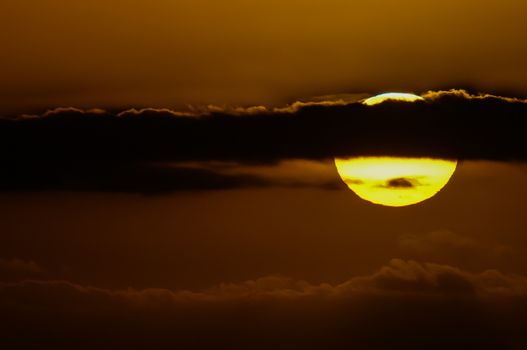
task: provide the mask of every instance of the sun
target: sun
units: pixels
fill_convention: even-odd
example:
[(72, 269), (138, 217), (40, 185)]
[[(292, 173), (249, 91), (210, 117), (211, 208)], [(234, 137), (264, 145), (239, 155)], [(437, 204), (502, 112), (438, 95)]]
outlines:
[(371, 106), (379, 104), (389, 100), (401, 101), (410, 102), (422, 101), (425, 99), (420, 96), (414, 94), (408, 93), (383, 93), (385, 94), (380, 94), (369, 98), (362, 101), (365, 105)]
[(451, 160), (420, 158), (376, 157), (358, 157), (356, 158), (335, 158), (335, 164), (340, 176), (350, 189), (363, 199), (376, 204), (394, 207), (408, 206), (422, 202), (434, 196), (447, 184), (457, 168), (457, 160)]

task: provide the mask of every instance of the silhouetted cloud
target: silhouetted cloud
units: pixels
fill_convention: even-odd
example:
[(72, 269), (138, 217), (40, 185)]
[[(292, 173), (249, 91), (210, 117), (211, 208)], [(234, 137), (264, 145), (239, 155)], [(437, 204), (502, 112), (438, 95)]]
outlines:
[(246, 175), (224, 175), (213, 170), (156, 164), (116, 162), (117, 163), (89, 161), (85, 162), (74, 162), (67, 164), (54, 162), (35, 164), (21, 164), (15, 173), (8, 172), (10, 176), (2, 176), (4, 181), (0, 182), (0, 190), (7, 191), (42, 191), (57, 190), (140, 193), (151, 194), (190, 191), (221, 190), (233, 188), (256, 187), (263, 187), (271, 185), (266, 181), (256, 176)]
[[(325, 160), (335, 156), (376, 155), (420, 156), (465, 159), (510, 160), (527, 161), (527, 147), (523, 131), (526, 124), (527, 104), (522, 100), (486, 95), (474, 96), (462, 91), (455, 90), (447, 92), (430, 92), (424, 95), (427, 101), (412, 103), (389, 102), (371, 107), (347, 100), (299, 102), (283, 108), (258, 107), (230, 109), (209, 107), (205, 109), (183, 112), (153, 109), (130, 110), (118, 113), (106, 112), (98, 109), (85, 111), (72, 108), (61, 108), (47, 112), (43, 115), (0, 120), (0, 159), (4, 167), (0, 177), (1, 190), (63, 189), (155, 192), (169, 190), (243, 187), (250, 185), (261, 185), (265, 182), (255, 176), (234, 177), (213, 173), (209, 170), (207, 175), (189, 176), (187, 169), (163, 167), (163, 163), (220, 161), (244, 164), (270, 164), (286, 159)], [(155, 184), (155, 179), (176, 179), (179, 175), (194, 181), (159, 181)], [(112, 177), (121, 179), (121, 185), (111, 181)], [(129, 180), (120, 176), (128, 173)], [(197, 184), (202, 177), (203, 183)]]
[(289, 166), (278, 163), (266, 167), (275, 168), (274, 172), (257, 167), (243, 166), (236, 164), (225, 167), (220, 167), (216, 164), (208, 162), (201, 162), (196, 164), (151, 162), (140, 163), (134, 162), (112, 162), (108, 161), (100, 162), (91, 160), (85, 162), (75, 161), (68, 163), (39, 161), (35, 164), (30, 162), (13, 165), (15, 168), (6, 169), (5, 173), (0, 176), (0, 191), (87, 191), (124, 193), (159, 194), (192, 191), (203, 191), (269, 187), (310, 187), (326, 189), (337, 189), (342, 185), (336, 175), (310, 179), (310, 173), (309, 168), (304, 169), (303, 173), (296, 169), (296, 178), (286, 174), (280, 174), (280, 169)]

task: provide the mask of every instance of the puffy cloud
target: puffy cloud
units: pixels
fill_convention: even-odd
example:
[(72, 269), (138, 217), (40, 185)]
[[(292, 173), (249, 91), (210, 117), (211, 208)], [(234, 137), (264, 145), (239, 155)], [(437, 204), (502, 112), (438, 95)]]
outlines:
[(42, 291), (67, 291), (67, 294), (74, 295), (79, 294), (75, 298), (92, 295), (112, 299), (122, 299), (143, 304), (163, 304), (192, 302), (271, 299), (284, 298), (289, 299), (310, 297), (341, 298), (357, 297), (371, 294), (376, 295), (454, 295), (458, 294), (477, 295), (484, 297), (493, 296), (527, 296), (527, 277), (516, 275), (506, 275), (497, 270), (489, 270), (478, 273), (469, 272), (452, 266), (394, 259), (370, 275), (354, 277), (340, 284), (333, 285), (325, 283), (315, 284), (282, 276), (269, 276), (238, 283), (225, 283), (200, 291), (183, 290), (179, 291), (157, 288), (138, 290), (134, 289), (116, 290), (85, 286), (65, 281), (26, 280), (26, 281), (0, 284), (0, 293), (3, 297), (16, 298), (20, 295), (27, 295), (26, 290)]
[(362, 348), (389, 349), (398, 348), (421, 349), (433, 339), (436, 345), (427, 348), (437, 349), (462, 347), (467, 348), (520, 348), (525, 344), (523, 319), (527, 314), (527, 278), (523, 276), (510, 276), (494, 270), (473, 273), (450, 266), (395, 259), (371, 275), (355, 277), (339, 285), (313, 284), (280, 276), (270, 276), (240, 283), (226, 283), (201, 291), (175, 291), (161, 288), (116, 290), (86, 286), (64, 281), (28, 281), (0, 284), (1, 336), (4, 345), (28, 349), (37, 348), (43, 344), (57, 348), (117, 348), (150, 348), (154, 346), (170, 346), (188, 349), (211, 348), (244, 349), (249, 344), (256, 349), (280, 348), (286, 343), (300, 349), (311, 347), (315, 348), (338, 349), (350, 343)]

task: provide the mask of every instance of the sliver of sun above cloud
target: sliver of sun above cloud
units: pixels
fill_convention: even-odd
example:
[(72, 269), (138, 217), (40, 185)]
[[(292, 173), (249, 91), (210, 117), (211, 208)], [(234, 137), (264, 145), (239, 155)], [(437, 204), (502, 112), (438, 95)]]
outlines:
[[(449, 182), (457, 167), (457, 160), (451, 160), (420, 158), (390, 157), (354, 157), (352, 158), (335, 158), (335, 165), (340, 176), (349, 188), (361, 198), (375, 204), (392, 207), (402, 207), (417, 204), (433, 197)], [(385, 93), (365, 99), (362, 103), (369, 106), (377, 105), (387, 101), (417, 102), (425, 100), (420, 96), (407, 93)]]
[(409, 102), (424, 101), (423, 97), (414, 94), (408, 93), (399, 93), (393, 92), (391, 93), (386, 93), (380, 94), (366, 99), (362, 102), (369, 106), (380, 104), (387, 101), (396, 101)]

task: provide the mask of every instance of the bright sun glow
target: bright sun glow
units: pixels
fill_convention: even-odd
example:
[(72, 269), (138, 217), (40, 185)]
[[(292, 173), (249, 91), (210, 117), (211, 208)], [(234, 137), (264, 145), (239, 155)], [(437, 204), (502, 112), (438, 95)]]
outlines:
[(336, 157), (335, 164), (342, 179), (348, 186), (353, 191), (361, 198), (376, 204), (395, 207), (407, 206), (421, 202), (434, 196), (447, 184), (457, 167), (457, 161), (422, 158), (369, 157), (344, 159)]
[(400, 101), (413, 102), (417, 101), (424, 100), (422, 97), (414, 94), (406, 93), (385, 93), (383, 94), (377, 95), (369, 98), (363, 101), (363, 103), (369, 106), (375, 105), (379, 104), (388, 100), (393, 100)]

